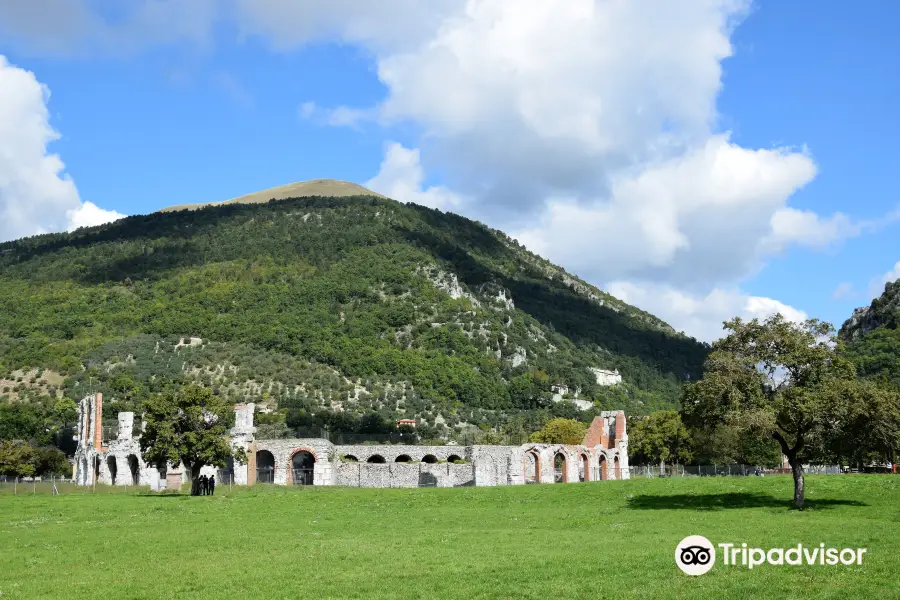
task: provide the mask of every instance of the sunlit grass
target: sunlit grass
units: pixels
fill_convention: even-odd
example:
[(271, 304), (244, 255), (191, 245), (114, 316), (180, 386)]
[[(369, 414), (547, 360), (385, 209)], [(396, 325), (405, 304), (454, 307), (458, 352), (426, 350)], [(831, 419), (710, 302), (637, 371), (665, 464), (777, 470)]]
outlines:
[[(490, 488), (420, 489), (273, 488), (217, 489), (216, 497), (161, 496), (146, 492), (67, 490), (61, 496), (0, 494), (0, 598), (238, 598), (258, 599), (285, 598), (527, 598), (545, 600), (557, 598), (896, 598), (900, 568), (900, 476), (824, 476), (808, 478), (809, 510), (790, 510), (790, 477), (645, 480)], [(869, 549), (862, 566), (761, 567), (752, 571), (718, 565), (708, 574), (690, 579), (674, 565), (674, 546), (688, 534), (702, 534), (715, 543), (728, 541), (766, 548), (817, 544)]]

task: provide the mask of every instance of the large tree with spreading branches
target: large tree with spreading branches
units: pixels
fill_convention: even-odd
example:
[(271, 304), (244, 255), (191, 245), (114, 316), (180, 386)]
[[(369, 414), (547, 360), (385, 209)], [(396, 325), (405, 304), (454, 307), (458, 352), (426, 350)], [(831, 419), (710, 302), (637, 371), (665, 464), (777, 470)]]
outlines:
[(777, 441), (792, 470), (794, 482), (794, 505), (802, 509), (805, 502), (804, 463), (831, 457), (849, 458), (846, 454), (851, 448), (855, 455), (875, 453), (887, 458), (900, 441), (900, 400), (896, 391), (872, 382), (857, 379), (854, 365), (843, 356), (841, 344), (830, 324), (813, 319), (798, 325), (777, 315), (761, 322), (757, 319), (746, 322), (738, 318), (724, 323), (728, 335), (714, 343), (701, 380), (685, 387), (681, 411), (688, 424), (712, 429), (723, 425), (751, 433), (768, 435)]
[(225, 467), (230, 458), (246, 463), (244, 450), (232, 447), (228, 438), (228, 429), (233, 421), (233, 406), (207, 389), (192, 385), (177, 390), (173, 390), (151, 397), (143, 403), (143, 418), (146, 424), (140, 438), (141, 452), (146, 462), (158, 468), (171, 464), (183, 463), (190, 471), (192, 480), (191, 495), (198, 495), (200, 470), (205, 465)]

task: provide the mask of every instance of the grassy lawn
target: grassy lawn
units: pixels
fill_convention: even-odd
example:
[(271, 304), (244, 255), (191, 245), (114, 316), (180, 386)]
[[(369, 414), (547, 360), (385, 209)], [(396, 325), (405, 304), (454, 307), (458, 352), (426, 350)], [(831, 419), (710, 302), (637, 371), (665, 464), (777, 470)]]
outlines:
[[(58, 496), (0, 493), (0, 598), (103, 598), (111, 600), (155, 598), (220, 598), (225, 599), (336, 598), (509, 599), (602, 598), (837, 598), (900, 599), (900, 476), (810, 476), (807, 481), (809, 510), (790, 511), (791, 477), (639, 480), (560, 485), (443, 489), (253, 488), (203, 497), (125, 493), (68, 493)], [(797, 546), (868, 547), (862, 566), (762, 566), (752, 570), (718, 565), (700, 578), (684, 576), (674, 563), (675, 545), (689, 534), (704, 535), (714, 543), (736, 542), (764, 548)]]

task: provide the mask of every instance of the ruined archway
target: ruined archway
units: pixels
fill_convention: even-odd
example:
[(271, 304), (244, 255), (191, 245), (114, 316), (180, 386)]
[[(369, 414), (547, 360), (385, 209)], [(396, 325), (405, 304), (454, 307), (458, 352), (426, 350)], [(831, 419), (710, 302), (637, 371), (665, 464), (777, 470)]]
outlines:
[(394, 462), (399, 463), (408, 463), (412, 462), (412, 458), (408, 455), (406, 454), (402, 454), (398, 456), (397, 456)]
[(310, 451), (306, 450), (298, 450), (291, 456), (291, 472), (294, 485), (313, 485), (313, 478), (316, 459), (314, 454)]
[(107, 456), (107, 467), (110, 475), (110, 479), (111, 485), (116, 485), (117, 475), (117, 467), (116, 458), (113, 456)]
[(621, 474), (619, 457), (617, 455), (614, 459), (614, 476), (616, 480), (622, 479), (621, 478)]
[(461, 456), (455, 454), (451, 454), (447, 459), (449, 463), (462, 463), (463, 461), (462, 457), (459, 457)]
[(256, 452), (256, 457), (257, 483), (274, 483), (275, 461), (273, 454), (267, 450), (260, 450)]
[(423, 457), (421, 462), (430, 464), (434, 464), (438, 462), (438, 460), (436, 456), (431, 454), (428, 454)]
[(367, 460), (367, 463), (379, 464), (383, 464), (387, 462), (386, 461), (384, 457), (380, 455), (376, 454), (373, 454), (375, 455), (371, 455)]
[(554, 456), (554, 483), (568, 483), (568, 463), (567, 458), (563, 452), (557, 452)]
[(525, 482), (527, 484), (536, 484), (541, 482), (541, 462), (539, 453), (536, 451), (530, 451), (525, 453), (523, 460), (523, 470)]
[(127, 457), (127, 461), (132, 485), (137, 486), (139, 485), (140, 477), (140, 468), (138, 459), (133, 453)]
[(605, 456), (601, 454), (599, 459), (600, 475), (600, 480), (608, 480), (608, 464), (607, 460)]
[(343, 460), (346, 462), (359, 462), (359, 459), (354, 455), (347, 454), (349, 455), (343, 455)]
[(580, 457), (580, 470), (579, 468), (580, 481), (585, 482), (591, 481), (590, 464), (589, 457), (587, 453), (582, 453)]
[(94, 480), (93, 478), (94, 483), (99, 483), (99, 479), (101, 470), (101, 459), (99, 456), (95, 456), (93, 461), (94, 473)]

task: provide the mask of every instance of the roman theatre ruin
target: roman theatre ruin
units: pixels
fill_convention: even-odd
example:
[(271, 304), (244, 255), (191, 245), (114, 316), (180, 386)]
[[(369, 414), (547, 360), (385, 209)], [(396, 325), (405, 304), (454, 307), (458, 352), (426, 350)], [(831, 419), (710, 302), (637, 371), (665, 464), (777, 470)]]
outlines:
[[(513, 446), (483, 445), (336, 445), (325, 439), (256, 439), (253, 421), (255, 404), (235, 405), (235, 425), (230, 431), (231, 444), (246, 451), (247, 463), (231, 463), (225, 468), (204, 467), (201, 474), (215, 475), (220, 484), (252, 485), (256, 484), (370, 487), (446, 487), (516, 485), (543, 483), (566, 483), (628, 478), (628, 441), (625, 416), (622, 411), (603, 412), (591, 422), (581, 445), (529, 444)], [(74, 479), (78, 485), (146, 485), (155, 490), (178, 488), (190, 478), (183, 465), (150, 466), (143, 459), (139, 448), (140, 424), (135, 428), (134, 412), (118, 412), (118, 428), (102, 428), (103, 397), (99, 393), (83, 398), (78, 407), (78, 442), (74, 464)]]

